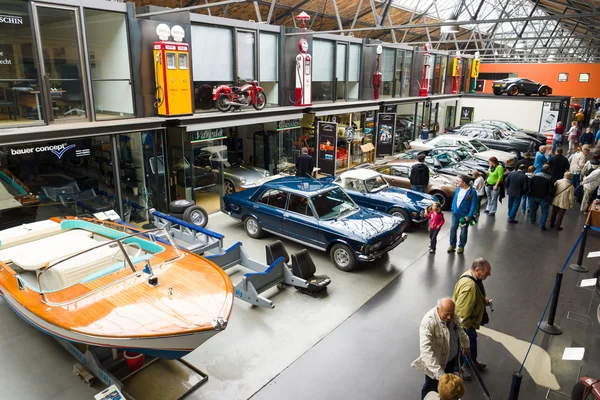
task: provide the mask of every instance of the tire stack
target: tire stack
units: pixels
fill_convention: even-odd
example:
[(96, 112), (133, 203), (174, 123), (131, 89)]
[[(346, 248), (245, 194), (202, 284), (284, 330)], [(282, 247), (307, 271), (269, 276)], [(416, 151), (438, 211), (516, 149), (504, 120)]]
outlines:
[(183, 199), (172, 201), (169, 205), (169, 215), (173, 217), (204, 228), (208, 222), (208, 214), (203, 208), (196, 205), (194, 201)]

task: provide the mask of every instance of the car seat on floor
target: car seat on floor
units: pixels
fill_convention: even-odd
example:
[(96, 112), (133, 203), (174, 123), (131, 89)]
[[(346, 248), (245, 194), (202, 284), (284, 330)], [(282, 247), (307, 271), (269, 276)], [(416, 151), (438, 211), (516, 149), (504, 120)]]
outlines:
[(291, 255), (292, 271), (293, 275), (297, 276), (307, 281), (309, 285), (307, 289), (300, 289), (300, 291), (309, 294), (315, 294), (324, 291), (331, 282), (331, 279), (325, 275), (315, 275), (316, 271), (315, 265), (307, 249), (304, 249)]
[(266, 261), (269, 266), (277, 259), (282, 256), (284, 257), (284, 261), (287, 265), (289, 263), (290, 259), (289, 255), (283, 244), (280, 240), (277, 240), (272, 243), (265, 246), (266, 250)]

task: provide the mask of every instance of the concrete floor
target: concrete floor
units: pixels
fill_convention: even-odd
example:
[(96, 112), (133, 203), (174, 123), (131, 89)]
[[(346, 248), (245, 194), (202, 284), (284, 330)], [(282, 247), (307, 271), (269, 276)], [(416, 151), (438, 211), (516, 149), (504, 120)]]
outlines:
[[(585, 220), (577, 211), (569, 211), (563, 232), (542, 232), (530, 223), (506, 224), (505, 204), (494, 220), (486, 217), (471, 232), (465, 255), (447, 255), (448, 225), (440, 233), (438, 254), (429, 255), (426, 229), (409, 231), (409, 239), (386, 257), (351, 274), (337, 271), (324, 253), (310, 250), (319, 272), (332, 277), (328, 298), (314, 299), (288, 288), (284, 290), (271, 289), (267, 294), (277, 306), (274, 310), (254, 308), (243, 302), (236, 301), (228, 329), (210, 340), (185, 359), (209, 374), (209, 381), (189, 398), (213, 400), (230, 399), (418, 399), (423, 377), (409, 366), (418, 355), (418, 325), (424, 313), (435, 305), (437, 298), (450, 295), (456, 279), (478, 255), (488, 258), (493, 265), (492, 276), (485, 281), (488, 295), (494, 299), (495, 309), (485, 335), (480, 335), (480, 356), (489, 366), (483, 377), (495, 399), (507, 398), (512, 373), (520, 364), (518, 347), (530, 341), (553, 284), (556, 271), (560, 269)], [(70, 373), (75, 360), (52, 339), (30, 327), (2, 303), (0, 307), (0, 356), (2, 399), (91, 399), (103, 386), (88, 387)], [(560, 360), (565, 346), (585, 346), (587, 351), (582, 373), (600, 377), (598, 322), (595, 317), (596, 298), (590, 327), (566, 319), (567, 310), (585, 311), (591, 294), (575, 286), (585, 276), (566, 270), (556, 321), (566, 332), (560, 336), (539, 335), (536, 344), (550, 353), (552, 372), (565, 392), (569, 392), (579, 369), (579, 363)], [(227, 246), (241, 240), (252, 258), (264, 261), (264, 245), (275, 238), (249, 239), (239, 224), (222, 214), (212, 214), (208, 228), (225, 234)], [(542, 399), (546, 391), (533, 382), (529, 371), (525, 371), (520, 399)], [(463, 400), (483, 399), (476, 384), (470, 382)], [(587, 251), (600, 250), (600, 237), (592, 235), (588, 241)], [(538, 377), (543, 362), (535, 360), (530, 371)], [(284, 241), (290, 252), (300, 249), (300, 245)], [(596, 260), (585, 260), (589, 268), (595, 266)], [(231, 277), (235, 284), (242, 274), (235, 274)]]

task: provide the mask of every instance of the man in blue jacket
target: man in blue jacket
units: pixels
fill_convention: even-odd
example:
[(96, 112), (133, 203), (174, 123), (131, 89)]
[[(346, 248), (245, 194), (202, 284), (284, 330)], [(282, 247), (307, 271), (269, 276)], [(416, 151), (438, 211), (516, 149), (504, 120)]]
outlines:
[(478, 199), (476, 191), (470, 184), (470, 178), (461, 174), (458, 181), (458, 190), (456, 190), (452, 205), (452, 221), (450, 231), (450, 246), (447, 253), (452, 253), (456, 250), (457, 236), (457, 231), (460, 224), (461, 230), (457, 252), (459, 254), (463, 253), (467, 241), (469, 224), (473, 218), (478, 203)]
[(534, 162), (535, 172), (535, 173), (539, 173), (542, 172), (543, 165), (548, 163), (548, 160), (545, 155), (546, 149), (546, 147), (547, 146), (543, 145), (539, 147), (539, 151), (536, 154)]

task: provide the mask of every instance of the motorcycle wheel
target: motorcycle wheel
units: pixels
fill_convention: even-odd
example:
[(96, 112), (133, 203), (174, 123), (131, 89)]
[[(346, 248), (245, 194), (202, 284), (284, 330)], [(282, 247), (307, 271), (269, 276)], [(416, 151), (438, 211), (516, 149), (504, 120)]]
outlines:
[(265, 93), (261, 91), (257, 95), (254, 102), (253, 107), (257, 110), (261, 110), (265, 108), (267, 101)]
[(216, 101), (216, 107), (219, 111), (224, 112), (229, 112), (232, 106), (229, 103), (230, 99), (229, 95), (225, 93), (221, 93), (218, 97)]

